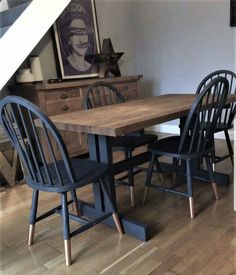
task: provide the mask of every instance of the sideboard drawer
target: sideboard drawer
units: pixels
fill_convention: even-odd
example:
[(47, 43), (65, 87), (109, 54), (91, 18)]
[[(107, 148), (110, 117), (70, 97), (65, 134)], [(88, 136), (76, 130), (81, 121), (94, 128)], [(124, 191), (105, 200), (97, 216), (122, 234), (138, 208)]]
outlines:
[(55, 90), (46, 92), (45, 95), (45, 101), (51, 101), (64, 100), (72, 98), (76, 98), (80, 97), (80, 90), (78, 89), (65, 89), (61, 90)]
[(72, 99), (62, 99), (55, 101), (47, 101), (46, 103), (46, 107), (47, 113), (50, 117), (50, 115), (55, 115), (70, 112), (77, 111), (82, 109), (82, 101), (79, 97)]

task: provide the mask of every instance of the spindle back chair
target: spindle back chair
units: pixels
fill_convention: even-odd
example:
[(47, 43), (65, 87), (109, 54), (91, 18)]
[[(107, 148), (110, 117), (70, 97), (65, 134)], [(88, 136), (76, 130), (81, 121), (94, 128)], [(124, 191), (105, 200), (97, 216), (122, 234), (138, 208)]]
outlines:
[[(117, 88), (109, 83), (104, 82), (102, 81), (98, 81), (88, 87), (84, 101), (85, 105), (84, 104), (85, 109), (89, 109), (94, 108), (106, 106), (108, 105), (124, 103), (125, 99), (121, 94)], [(127, 135), (113, 138), (112, 145), (114, 151), (120, 151), (124, 152), (126, 159), (132, 159), (132, 152), (138, 147), (143, 146), (149, 144), (153, 142), (157, 139), (157, 136), (152, 134), (144, 134), (144, 130), (130, 133)], [(124, 180), (118, 182), (129, 186), (131, 206), (133, 207), (135, 203), (134, 198), (134, 175), (135, 173), (133, 168), (128, 170), (128, 180), (127, 184)], [(136, 173), (143, 170), (144, 169), (136, 169)]]
[[(219, 156), (215, 156), (215, 153), (213, 153), (213, 162), (214, 164), (219, 162), (229, 157), (230, 157), (232, 165), (233, 165), (233, 150), (230, 139), (229, 133), (228, 131), (233, 128), (233, 122), (236, 112), (236, 103), (234, 102), (233, 102), (224, 107), (224, 108), (217, 122), (215, 129), (215, 133), (222, 132), (224, 132), (227, 146), (229, 154), (220, 157)], [(218, 70), (211, 73), (204, 78), (199, 85), (196, 92), (198, 95), (206, 86), (206, 85), (214, 79), (220, 76), (225, 78), (228, 80), (229, 84), (229, 94), (235, 94), (236, 92), (236, 75), (234, 72), (227, 70)]]
[[(186, 121), (180, 136), (172, 136), (159, 140), (148, 146), (148, 149), (152, 154), (145, 184), (145, 191), (143, 201), (145, 203), (147, 196), (149, 187), (189, 198), (190, 214), (192, 219), (194, 216), (194, 207), (192, 181), (193, 175), (193, 161), (200, 159), (205, 158), (210, 181), (217, 201), (219, 197), (214, 177), (211, 159), (211, 155), (214, 149), (213, 142), (215, 128), (224, 106), (228, 95), (229, 85), (228, 80), (222, 77), (217, 77), (210, 82), (198, 95), (191, 108), (186, 119)], [(179, 159), (186, 163), (186, 168), (184, 172), (187, 178), (187, 191), (178, 190), (178, 186), (174, 183), (171, 187), (157, 185), (151, 183), (153, 168), (155, 164), (157, 168), (161, 173), (162, 171), (158, 158), (161, 156), (167, 156), (174, 159), (173, 166), (178, 165)], [(175, 174), (178, 169), (174, 167)]]
[[(119, 232), (123, 232), (119, 219), (103, 180), (107, 173), (108, 169), (107, 165), (88, 160), (80, 159), (71, 159), (63, 140), (59, 132), (49, 118), (36, 106), (30, 102), (22, 98), (15, 96), (9, 96), (0, 101), (0, 121), (11, 142), (18, 152), (26, 171), (26, 182), (33, 190), (28, 241), (28, 246), (33, 243), (35, 223), (55, 213), (62, 214), (66, 265), (71, 265), (71, 247), (70, 238), (88, 229), (112, 215), (115, 223)], [(79, 211), (78, 202), (75, 190), (90, 183), (99, 184), (109, 209), (106, 209), (104, 213), (99, 217), (92, 221), (79, 217)], [(37, 214), (39, 191), (59, 193), (61, 196), (61, 204), (38, 217)], [(70, 217), (84, 225), (70, 233), (69, 218)], [(68, 205), (73, 202), (76, 215), (69, 213)], [(72, 200), (68, 202), (67, 197), (67, 191), (71, 191)], [(60, 156), (56, 155), (56, 149), (60, 152)], [(46, 151), (50, 153), (50, 157), (46, 157)], [(57, 148), (53, 147), (53, 142), (57, 144)], [(41, 141), (43, 137), (45, 142)]]

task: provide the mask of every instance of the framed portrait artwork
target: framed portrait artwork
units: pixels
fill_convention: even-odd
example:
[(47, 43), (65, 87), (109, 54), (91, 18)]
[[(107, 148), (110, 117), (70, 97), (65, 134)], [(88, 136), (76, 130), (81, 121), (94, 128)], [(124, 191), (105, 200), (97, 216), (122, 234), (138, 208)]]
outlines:
[(98, 65), (93, 60), (90, 62), (86, 61), (86, 55), (92, 55), (90, 54), (100, 53), (100, 47), (97, 24), (95, 6), (94, 0), (72, 0), (56, 21), (54, 25), (54, 30), (56, 43), (62, 79), (68, 79), (81, 78), (94, 77), (98, 76)]
[(236, 0), (230, 0), (230, 25), (231, 27), (235, 27), (236, 25)]

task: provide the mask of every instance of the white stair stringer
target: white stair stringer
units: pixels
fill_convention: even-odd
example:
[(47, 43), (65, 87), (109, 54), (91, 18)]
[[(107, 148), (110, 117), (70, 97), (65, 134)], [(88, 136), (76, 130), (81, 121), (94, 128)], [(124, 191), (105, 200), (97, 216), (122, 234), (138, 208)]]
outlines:
[(49, 0), (33, 0), (31, 3), (3, 36), (0, 40), (0, 91), (33, 49), (56, 20), (69, 3), (71, 0)]

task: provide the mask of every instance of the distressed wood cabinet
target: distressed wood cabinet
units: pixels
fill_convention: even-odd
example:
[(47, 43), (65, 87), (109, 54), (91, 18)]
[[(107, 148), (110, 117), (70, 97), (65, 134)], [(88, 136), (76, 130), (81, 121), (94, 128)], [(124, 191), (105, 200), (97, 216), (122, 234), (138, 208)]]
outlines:
[(5, 134), (2, 127), (0, 125), (0, 189), (1, 191), (1, 186), (5, 184), (7, 182), (10, 186), (14, 186), (16, 182), (17, 181), (22, 179), (22, 172), (21, 167), (17, 153), (17, 152), (8, 139)]
[[(13, 93), (26, 98), (40, 107), (48, 116), (53, 115), (71, 112), (83, 109), (83, 100), (88, 86), (99, 80), (111, 83), (118, 88), (118, 89), (127, 101), (137, 99), (141, 97), (140, 90), (140, 84), (141, 74), (136, 76), (128, 76), (109, 78), (101, 79), (93, 78), (85, 80), (68, 81), (59, 83), (47, 84), (18, 85), (14, 89)], [(87, 138), (85, 134), (68, 131), (60, 131), (66, 145), (71, 156), (81, 155), (87, 152)]]

